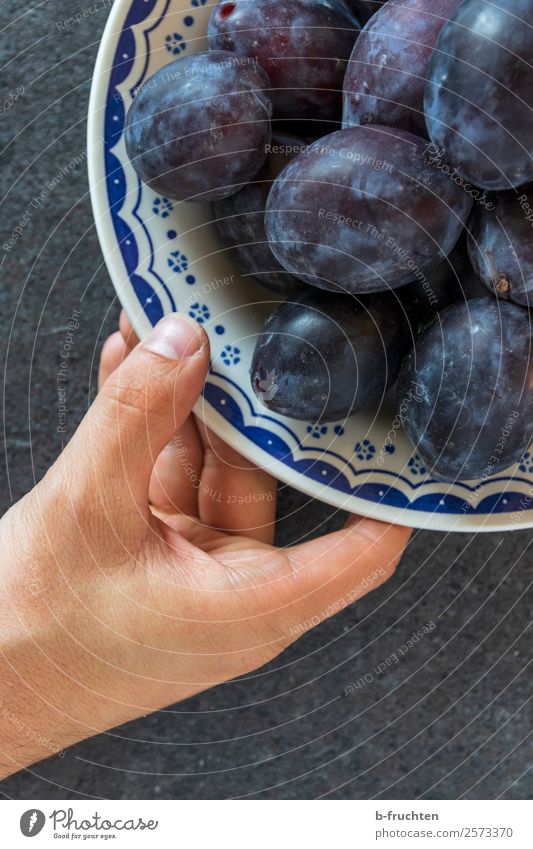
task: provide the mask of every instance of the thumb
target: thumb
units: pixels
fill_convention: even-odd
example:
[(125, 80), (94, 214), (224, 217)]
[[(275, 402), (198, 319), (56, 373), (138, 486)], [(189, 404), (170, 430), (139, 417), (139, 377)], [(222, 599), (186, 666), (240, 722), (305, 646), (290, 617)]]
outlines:
[(104, 383), (95, 401), (68, 447), (73, 451), (83, 450), (97, 474), (99, 491), (106, 490), (111, 498), (124, 495), (128, 490), (136, 504), (147, 507), (150, 477), (157, 457), (189, 415), (201, 392), (209, 366), (209, 341), (205, 332), (193, 319), (174, 314), (161, 320)]

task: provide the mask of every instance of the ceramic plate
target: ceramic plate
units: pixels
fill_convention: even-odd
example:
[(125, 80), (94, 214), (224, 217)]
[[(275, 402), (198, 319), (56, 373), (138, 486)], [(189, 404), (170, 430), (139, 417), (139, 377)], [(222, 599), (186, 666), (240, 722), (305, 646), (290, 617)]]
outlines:
[(197, 413), (232, 446), (283, 481), (316, 498), (349, 511), (399, 523), (438, 530), (487, 531), (533, 526), (533, 452), (525, 455), (517, 466), (505, 473), (477, 484), (444, 484), (432, 480), (395, 420), (394, 403), (385, 404), (378, 417), (362, 416), (323, 426), (301, 423), (271, 414), (260, 405), (250, 387), (249, 368), (257, 333), (273, 305), (273, 295), (251, 279), (243, 279), (226, 257), (211, 220), (210, 205), (171, 202), (140, 183), (128, 160), (123, 137), (124, 118), (136, 89), (165, 63), (207, 48), (205, 35), (211, 7), (206, 0), (115, 0), (102, 41), (94, 72), (89, 111), (88, 142), (90, 187), (96, 225), (107, 266), (121, 301), (142, 337), (162, 316), (175, 310), (186, 312), (204, 325), (212, 343), (212, 367)]

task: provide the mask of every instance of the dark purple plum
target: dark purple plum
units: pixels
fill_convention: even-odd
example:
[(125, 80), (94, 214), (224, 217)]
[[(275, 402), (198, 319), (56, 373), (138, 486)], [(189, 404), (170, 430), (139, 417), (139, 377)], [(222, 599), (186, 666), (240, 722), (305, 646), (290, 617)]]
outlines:
[(248, 57), (258, 62), (269, 76), (273, 89), (271, 93), (276, 118), (303, 119), (340, 120), (342, 105), (342, 83), (347, 61), (360, 28), (359, 21), (350, 13), (342, 0), (282, 0), (219, 0), (212, 13), (208, 28), (209, 45), (213, 49), (229, 51)]
[(433, 476), (444, 481), (484, 479), (510, 466), (518, 460), (531, 441), (533, 424), (533, 374), (531, 320), (530, 313), (513, 304), (499, 302), (491, 298), (482, 298), (456, 304), (443, 311), (418, 338), (414, 348), (403, 363), (398, 384), (400, 414), (404, 430)]
[(140, 178), (158, 192), (177, 200), (208, 201), (228, 196), (237, 190), (242, 183), (252, 179), (262, 165), (265, 157), (265, 147), (270, 141), (271, 129), (270, 125), (271, 105), (267, 92), (270, 85), (265, 73), (254, 63), (231, 53), (216, 51), (192, 55), (175, 61), (157, 71), (138, 91), (126, 117), (125, 132), (126, 149), (131, 162)]
[(491, 194), (488, 197), (494, 208), (475, 208), (469, 222), (468, 250), (473, 269), (482, 283), (490, 293), (504, 300), (508, 300), (525, 307), (533, 308), (533, 184), (522, 187), (519, 193), (510, 191)]
[(245, 275), (253, 275), (263, 284), (279, 294), (286, 296), (294, 292), (301, 284), (299, 280), (285, 270), (273, 255), (266, 236), (264, 218), (267, 199), (273, 182), (284, 166), (294, 157), (307, 148), (308, 143), (294, 136), (274, 133), (272, 138), (272, 142), (267, 148), (267, 157), (263, 166), (253, 180), (231, 197), (216, 201), (213, 206), (215, 223), (219, 232), (228, 246), (227, 255), (235, 258), (238, 264)]
[(361, 22), (366, 23), (384, 4), (387, 0), (344, 0), (345, 4), (350, 10)]
[(468, 257), (465, 230), (451, 253), (439, 266), (397, 290), (398, 297), (403, 305), (415, 329), (421, 329), (430, 323), (438, 313), (455, 303), (485, 295), (485, 291), (475, 276)]
[(427, 142), (405, 131), (378, 126), (346, 128), (319, 140), (287, 165), (275, 182), (269, 196), (265, 218), (267, 235), (274, 253), (286, 270), (308, 283), (322, 288), (358, 294), (401, 286), (438, 265), (452, 250), (460, 235), (471, 208), (471, 198), (447, 176), (429, 164), (426, 158)]
[(420, 136), (427, 135), (423, 105), (425, 84), (433, 49), (443, 25), (456, 10), (462, 0), (395, 0), (384, 5), (372, 18), (361, 33), (354, 47), (344, 80), (343, 127), (366, 124), (381, 124), (404, 129)]
[(500, 4), (491, 0), (464, 0), (453, 18), (442, 28), (430, 66), (424, 104), (428, 132), (436, 151), (466, 179), (475, 185), (490, 190), (508, 189), (533, 180), (533, 28), (531, 24), (531, 0), (507, 0)]
[(287, 133), (296, 136), (300, 138), (304, 138), (310, 142), (336, 131), (340, 128), (340, 115), (337, 115), (335, 120), (325, 121), (318, 119), (311, 120), (291, 119), (272, 119), (272, 129), (273, 133)]
[(402, 359), (410, 343), (411, 335), (406, 316), (394, 294), (390, 293), (375, 295), (363, 299), (306, 289), (295, 298), (280, 305), (267, 321), (255, 349), (251, 370), (252, 387), (265, 407), (282, 415), (303, 421), (322, 422), (341, 420), (350, 415), (368, 409), (377, 410), (387, 390), (396, 380)]

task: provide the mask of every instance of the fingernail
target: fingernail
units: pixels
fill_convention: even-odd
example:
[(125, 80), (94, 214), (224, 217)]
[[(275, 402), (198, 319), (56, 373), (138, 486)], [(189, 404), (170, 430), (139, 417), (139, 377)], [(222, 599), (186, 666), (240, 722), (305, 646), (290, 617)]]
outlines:
[(202, 336), (199, 326), (194, 320), (187, 317), (176, 314), (163, 318), (155, 327), (144, 342), (143, 347), (168, 359), (181, 359), (193, 356), (202, 348)]

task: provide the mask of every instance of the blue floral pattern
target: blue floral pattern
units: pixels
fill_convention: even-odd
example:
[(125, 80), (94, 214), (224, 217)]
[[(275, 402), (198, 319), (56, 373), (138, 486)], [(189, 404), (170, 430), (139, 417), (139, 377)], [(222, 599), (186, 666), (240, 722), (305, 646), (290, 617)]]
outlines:
[(210, 312), (208, 306), (204, 304), (195, 303), (191, 305), (189, 312), (189, 316), (197, 321), (198, 323), (203, 324), (210, 318)]
[(188, 269), (188, 261), (187, 257), (178, 250), (172, 252), (169, 256), (167, 261), (170, 268), (176, 273), (182, 273)]
[(363, 461), (368, 461), (372, 459), (376, 452), (375, 446), (367, 439), (365, 439), (360, 442), (356, 443), (354, 450), (356, 456), (358, 460)]
[(167, 218), (172, 210), (173, 208), (172, 202), (166, 197), (161, 196), (154, 199), (152, 209), (154, 214), (158, 215), (162, 218)]
[(518, 462), (518, 467), (521, 472), (529, 474), (533, 474), (533, 452), (525, 452)]
[(313, 424), (307, 425), (307, 433), (315, 439), (319, 439), (323, 436), (327, 435), (328, 431), (328, 427), (325, 425)]
[(228, 366), (232, 365), (236, 365), (240, 362), (241, 358), (240, 356), (241, 352), (239, 348), (235, 346), (230, 345), (226, 345), (223, 349), (221, 353), (221, 357), (224, 364)]
[(186, 49), (186, 44), (182, 35), (178, 33), (174, 32), (169, 34), (165, 37), (165, 45), (167, 50), (173, 55), (178, 55)]
[(417, 476), (422, 476), (427, 474), (427, 470), (423, 463), (422, 459), (418, 453), (416, 453), (409, 459), (408, 463), (408, 467), (412, 475)]

